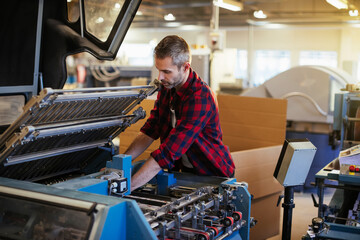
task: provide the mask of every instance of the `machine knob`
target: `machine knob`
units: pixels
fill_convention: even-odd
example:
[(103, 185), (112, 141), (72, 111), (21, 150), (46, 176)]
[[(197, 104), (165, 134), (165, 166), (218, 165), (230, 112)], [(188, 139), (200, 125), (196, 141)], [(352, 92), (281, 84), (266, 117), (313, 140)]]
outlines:
[(242, 219), (242, 213), (237, 211), (233, 212), (232, 216), (235, 222), (236, 222)]
[(312, 225), (314, 233), (317, 233), (323, 229), (324, 221), (325, 220), (319, 217), (316, 217), (312, 219)]
[(234, 219), (231, 217), (226, 217), (225, 219), (224, 217), (223, 224), (226, 228), (227, 227), (232, 226), (234, 222)]

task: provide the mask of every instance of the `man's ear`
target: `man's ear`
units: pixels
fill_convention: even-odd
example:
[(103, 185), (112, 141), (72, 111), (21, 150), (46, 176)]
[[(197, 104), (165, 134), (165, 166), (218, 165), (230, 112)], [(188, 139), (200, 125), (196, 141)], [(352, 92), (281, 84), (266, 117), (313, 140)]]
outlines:
[(186, 71), (190, 69), (190, 63), (189, 62), (185, 62), (184, 65), (184, 70)]

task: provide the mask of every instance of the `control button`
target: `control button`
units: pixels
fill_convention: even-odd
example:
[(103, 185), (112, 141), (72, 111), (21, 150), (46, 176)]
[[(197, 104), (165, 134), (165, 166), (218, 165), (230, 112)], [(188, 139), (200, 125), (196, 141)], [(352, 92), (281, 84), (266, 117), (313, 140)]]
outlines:
[(360, 172), (360, 168), (356, 167), (358, 168), (355, 168), (355, 172)]
[(354, 172), (355, 171), (355, 167), (356, 166), (353, 165), (349, 166), (349, 170), (350, 172)]

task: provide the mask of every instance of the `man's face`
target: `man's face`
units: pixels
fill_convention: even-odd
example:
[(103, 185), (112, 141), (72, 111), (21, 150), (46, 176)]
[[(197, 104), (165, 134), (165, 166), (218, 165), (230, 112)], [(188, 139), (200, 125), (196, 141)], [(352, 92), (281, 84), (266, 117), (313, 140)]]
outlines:
[(173, 64), (171, 57), (167, 57), (163, 59), (155, 58), (155, 65), (158, 70), (159, 70), (159, 74), (158, 78), (161, 82), (164, 87), (168, 89), (180, 87), (187, 79), (185, 68), (185, 66), (182, 66), (179, 70), (177, 66)]

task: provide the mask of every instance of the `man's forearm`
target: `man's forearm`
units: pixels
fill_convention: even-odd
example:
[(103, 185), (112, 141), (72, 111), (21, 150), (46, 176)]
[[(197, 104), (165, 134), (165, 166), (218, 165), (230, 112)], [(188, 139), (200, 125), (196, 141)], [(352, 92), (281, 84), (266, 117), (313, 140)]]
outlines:
[[(140, 131), (137, 137), (136, 137), (125, 152), (124, 154), (131, 155), (133, 160), (135, 159), (141, 154), (151, 145), (154, 140), (152, 138), (141, 132)], [(119, 140), (121, 141), (121, 139)], [(119, 143), (121, 144), (121, 142)]]
[(135, 190), (149, 181), (161, 170), (161, 168), (158, 163), (154, 160), (154, 158), (150, 156), (141, 168), (135, 174), (132, 178), (131, 183), (131, 191)]

